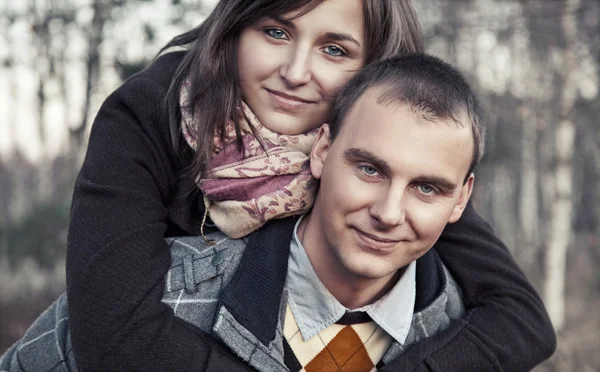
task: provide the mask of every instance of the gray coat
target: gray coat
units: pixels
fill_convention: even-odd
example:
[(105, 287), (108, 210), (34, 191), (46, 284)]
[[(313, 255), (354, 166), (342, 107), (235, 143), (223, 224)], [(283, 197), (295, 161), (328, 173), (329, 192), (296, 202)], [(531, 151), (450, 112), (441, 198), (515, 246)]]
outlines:
[[(167, 239), (171, 249), (172, 265), (166, 276), (165, 292), (162, 301), (170, 306), (177, 317), (181, 318), (225, 344), (238, 358), (258, 370), (267, 371), (289, 371), (284, 362), (283, 322), (287, 300), (285, 284), (289, 251), (289, 239), (272, 244), (248, 245), (248, 239), (231, 240), (219, 233), (209, 236), (216, 241), (216, 245), (208, 246), (201, 237), (187, 237)], [(430, 250), (427, 254), (417, 261), (417, 297), (414, 314), (408, 338), (404, 344), (393, 343), (383, 358), (383, 363), (392, 367), (400, 363), (403, 351), (420, 340), (448, 328), (451, 320), (460, 317), (464, 310), (458, 287), (434, 251)], [(73, 371), (77, 370), (70, 339), (66, 295), (64, 294), (37, 319), (22, 339), (12, 346), (0, 360), (0, 371)]]

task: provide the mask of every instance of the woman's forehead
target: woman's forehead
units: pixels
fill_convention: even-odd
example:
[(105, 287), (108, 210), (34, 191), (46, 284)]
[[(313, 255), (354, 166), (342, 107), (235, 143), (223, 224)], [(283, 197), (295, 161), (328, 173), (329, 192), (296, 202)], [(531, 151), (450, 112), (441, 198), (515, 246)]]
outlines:
[(302, 2), (293, 6), (287, 7), (282, 11), (266, 14), (257, 20), (257, 23), (273, 19), (283, 24), (293, 27), (298, 24), (303, 24), (307, 19), (320, 21), (320, 28), (345, 29), (348, 28), (360, 28), (361, 34), (364, 30), (364, 23), (363, 0), (312, 0), (314, 1)]
[(252, 4), (265, 11), (260, 18), (281, 17), (279, 18), (290, 20), (300, 17), (309, 12), (315, 8), (326, 0), (300, 0), (296, 1), (276, 0), (252, 0), (263, 4)]
[(314, 0), (306, 2), (308, 1), (299, 2), (285, 12), (281, 14), (275, 14), (284, 19), (289, 20), (293, 20), (297, 18), (301, 17), (312, 11), (322, 3), (326, 0)]

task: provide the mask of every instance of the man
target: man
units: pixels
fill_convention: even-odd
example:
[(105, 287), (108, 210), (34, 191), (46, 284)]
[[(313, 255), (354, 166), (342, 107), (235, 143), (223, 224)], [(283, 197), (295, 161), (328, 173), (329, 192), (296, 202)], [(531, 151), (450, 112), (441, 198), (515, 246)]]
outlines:
[[(446, 225), (459, 219), (471, 193), (474, 177), (471, 171), (474, 153), (479, 153), (483, 142), (474, 143), (472, 127), (479, 124), (475, 107), (468, 107), (473, 98), (457, 73), (436, 59), (422, 56), (387, 61), (368, 69), (361, 80), (354, 81), (340, 100), (331, 128), (323, 125), (311, 155), (311, 169), (313, 176), (322, 182), (312, 211), (302, 219), (293, 238), (287, 280), (289, 311), (285, 321), (286, 330), (296, 320), (303, 342), (298, 334), (290, 343), (304, 366), (322, 363), (333, 363), (341, 357), (314, 359), (306, 344), (315, 343), (323, 349), (323, 341), (329, 333), (340, 339), (338, 326), (326, 326), (341, 318), (348, 309), (363, 309), (373, 320), (370, 327), (360, 324), (365, 336), (372, 336), (371, 341), (360, 337), (368, 354), (358, 352), (346, 362), (356, 364), (348, 370), (369, 370), (382, 359), (386, 362), (399, 355), (401, 349), (415, 341), (407, 337), (410, 329), (420, 338), (435, 332), (448, 324), (437, 319), (419, 320), (411, 324), (415, 302), (416, 260), (431, 248)], [(453, 283), (447, 280), (451, 296), (444, 304), (452, 310), (425, 308), (430, 318), (458, 317), (460, 304)], [(421, 274), (434, 273), (436, 266), (423, 265), (416, 270)], [(421, 324), (427, 330), (420, 334), (414, 324)], [(433, 254), (424, 261), (440, 262)], [(349, 331), (344, 343), (354, 335)], [(316, 366), (305, 370), (325, 370)]]
[[(459, 219), (471, 194), (474, 178), (472, 171), (483, 155), (485, 132), (475, 97), (461, 75), (450, 66), (433, 57), (415, 55), (396, 58), (367, 67), (352, 80), (337, 101), (331, 124), (322, 126), (311, 154), (311, 173), (321, 184), (312, 212), (304, 216), (273, 221), (243, 240), (231, 240), (220, 234), (208, 236), (217, 243), (210, 246), (200, 237), (170, 239), (173, 265), (167, 275), (163, 301), (172, 307), (175, 315), (206, 333), (207, 352), (198, 370), (239, 370), (251, 367), (267, 371), (314, 371), (337, 370), (357, 371), (410, 369), (429, 370), (422, 359), (432, 351), (408, 347), (441, 331), (464, 312), (459, 290), (432, 248), (445, 226)], [(0, 369), (45, 370), (55, 366), (68, 370), (75, 368), (68, 337), (66, 302), (62, 296), (32, 327), (26, 336), (0, 360)]]

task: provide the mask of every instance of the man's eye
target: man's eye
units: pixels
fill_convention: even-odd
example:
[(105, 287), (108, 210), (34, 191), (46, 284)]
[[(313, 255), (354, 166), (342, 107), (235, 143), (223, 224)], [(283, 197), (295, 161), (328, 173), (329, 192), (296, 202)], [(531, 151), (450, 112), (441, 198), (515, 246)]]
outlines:
[(346, 55), (345, 51), (341, 49), (341, 48), (334, 45), (332, 45), (324, 48), (324, 52), (332, 56), (336, 56), (336, 57), (340, 56), (344, 56)]
[(286, 39), (286, 35), (284, 31), (280, 29), (276, 28), (269, 28), (271, 29), (266, 29), (264, 32), (271, 37), (275, 39)]
[(366, 165), (362, 165), (364, 166), (360, 166), (360, 167), (364, 174), (365, 174), (368, 176), (377, 176), (378, 174), (378, 172), (376, 168), (372, 166)]
[(432, 194), (435, 192), (434, 188), (429, 185), (425, 184), (421, 184), (423, 185), (419, 185), (418, 188), (423, 194)]

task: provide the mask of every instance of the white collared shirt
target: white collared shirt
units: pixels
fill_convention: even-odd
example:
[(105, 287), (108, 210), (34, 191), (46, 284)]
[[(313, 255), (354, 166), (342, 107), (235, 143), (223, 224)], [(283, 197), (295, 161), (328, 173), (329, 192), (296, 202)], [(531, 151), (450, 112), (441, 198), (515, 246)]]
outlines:
[(288, 303), (298, 324), (303, 340), (307, 341), (332, 324), (339, 320), (346, 312), (363, 311), (367, 313), (375, 323), (402, 345), (405, 341), (411, 325), (415, 302), (416, 292), (416, 261), (409, 264), (402, 276), (390, 291), (374, 303), (355, 309), (351, 310), (342, 305), (329, 291), (319, 279), (297, 234), (297, 229), (303, 217), (296, 224), (291, 242), (286, 284), (288, 293)]

